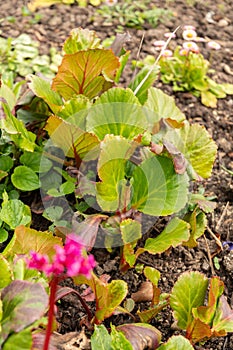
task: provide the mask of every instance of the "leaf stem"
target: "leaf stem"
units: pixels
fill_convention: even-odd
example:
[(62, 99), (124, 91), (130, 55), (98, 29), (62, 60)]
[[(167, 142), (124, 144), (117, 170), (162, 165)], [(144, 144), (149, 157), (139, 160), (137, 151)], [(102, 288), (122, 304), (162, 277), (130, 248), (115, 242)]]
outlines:
[(49, 305), (48, 318), (48, 322), (46, 330), (45, 340), (43, 348), (43, 350), (49, 350), (49, 345), (50, 339), (52, 332), (54, 316), (55, 303), (56, 293), (58, 283), (59, 279), (57, 276), (54, 276), (51, 281), (50, 284), (50, 290)]

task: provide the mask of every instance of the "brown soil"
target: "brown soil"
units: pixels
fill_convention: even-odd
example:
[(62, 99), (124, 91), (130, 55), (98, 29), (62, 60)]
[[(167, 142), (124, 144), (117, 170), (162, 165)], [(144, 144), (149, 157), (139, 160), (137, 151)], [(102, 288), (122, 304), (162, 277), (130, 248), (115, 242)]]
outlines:
[[(128, 29), (132, 37), (127, 47), (132, 51), (131, 57), (135, 59), (143, 33), (145, 37), (140, 55), (140, 60), (147, 54), (154, 54), (152, 41), (162, 39), (165, 32), (172, 31), (178, 26), (187, 25), (194, 25), (197, 29), (198, 35), (218, 41), (222, 46), (221, 50), (215, 52), (212, 65), (215, 70), (214, 76), (217, 81), (233, 83), (233, 2), (229, 0), (192, 0), (192, 7), (189, 0), (163, 1), (155, 0), (150, 2), (165, 9), (168, 5), (175, 15), (154, 29), (148, 26), (141, 29)], [(233, 101), (231, 96), (218, 101), (217, 109), (207, 108), (201, 104), (200, 100), (187, 93), (173, 93), (171, 87), (163, 85), (159, 82), (155, 84), (169, 94), (174, 96), (177, 104), (190, 121), (197, 122), (204, 125), (208, 130), (218, 145), (218, 155), (214, 167), (212, 177), (204, 183), (207, 195), (216, 195), (217, 208), (209, 218), (208, 226), (213, 233), (219, 235), (222, 241), (233, 240), (233, 177), (222, 168), (223, 167), (233, 170), (232, 130), (233, 122)], [(0, 19), (10, 15), (16, 17), (16, 23), (12, 24), (5, 20), (1, 22), (2, 37), (15, 37), (24, 32), (30, 34), (32, 38), (40, 42), (40, 53), (48, 53), (50, 47), (54, 46), (60, 49), (71, 29), (80, 26), (84, 28), (94, 29), (102, 39), (114, 35), (117, 23), (106, 26), (100, 16), (93, 19), (96, 9), (90, 6), (86, 8), (80, 8), (76, 5), (69, 6), (61, 5), (38, 10), (42, 15), (40, 22), (34, 25), (29, 24), (30, 16), (22, 17), (21, 8), (26, 1), (20, 0), (9, 0), (2, 3), (0, 9)], [(233, 253), (225, 249), (217, 255), (221, 268), (212, 270), (207, 252), (207, 246), (215, 250), (213, 237), (206, 231), (207, 244), (203, 237), (199, 241), (199, 247), (189, 250), (181, 246), (174, 249), (168, 254), (160, 256), (143, 255), (139, 262), (146, 262), (146, 265), (153, 266), (161, 271), (161, 280), (159, 285), (163, 292), (169, 292), (180, 273), (189, 270), (197, 270), (210, 277), (214, 274), (220, 277), (225, 283), (225, 293), (231, 306), (233, 307)], [(120, 278), (125, 280), (129, 286), (129, 296), (138, 289), (144, 277), (132, 269), (122, 276), (118, 271), (119, 259), (116, 251), (111, 254), (102, 249), (98, 249), (94, 253), (98, 263), (97, 274), (108, 273), (112, 279)], [(79, 323), (84, 314), (76, 299), (70, 296), (63, 299), (60, 305), (59, 314), (59, 332), (64, 333), (81, 330)], [(164, 340), (178, 332), (170, 328), (174, 320), (171, 311), (167, 310), (161, 313), (160, 317), (151, 323), (162, 331)], [(233, 348), (233, 337), (230, 333), (227, 337), (215, 339), (207, 342), (203, 347), (196, 346), (195, 349), (229, 350)], [(121, 315), (110, 318), (114, 325), (132, 321)], [(130, 66), (126, 71), (126, 82), (133, 76)], [(208, 59), (208, 53), (203, 49), (203, 53)], [(147, 304), (137, 306), (143, 308)]]

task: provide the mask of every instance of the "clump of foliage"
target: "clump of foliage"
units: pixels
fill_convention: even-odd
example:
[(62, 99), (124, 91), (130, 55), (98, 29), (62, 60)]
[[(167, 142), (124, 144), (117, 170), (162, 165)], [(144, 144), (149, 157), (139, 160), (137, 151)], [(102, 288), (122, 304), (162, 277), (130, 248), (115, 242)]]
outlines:
[(17, 76), (25, 77), (27, 74), (40, 72), (47, 77), (52, 78), (57, 70), (57, 67), (61, 60), (61, 56), (53, 49), (50, 50), (50, 56), (46, 55), (39, 55), (38, 43), (32, 40), (29, 35), (25, 34), (21, 34), (18, 38), (7, 38), (7, 39), (0, 37), (0, 69), (2, 73), (2, 80), (5, 82), (13, 82)]
[(123, 1), (111, 0), (89, 0), (91, 1), (83, 0), (35, 0), (28, 4), (28, 7), (31, 11), (35, 11), (38, 7), (49, 6), (55, 4), (66, 4), (68, 5), (76, 3), (80, 6), (84, 6), (84, 8), (88, 4), (99, 7), (96, 11), (99, 17), (99, 15), (104, 18), (104, 23), (109, 24), (114, 23), (116, 20), (119, 24), (118, 27), (121, 26), (125, 27), (142, 28), (144, 24), (150, 24), (153, 28), (157, 26), (159, 21), (163, 21), (173, 15), (171, 11), (154, 6), (151, 6), (150, 1), (148, 0), (142, 2), (140, 1), (135, 1), (127, 0)]
[[(145, 277), (152, 285), (153, 295), (150, 307), (137, 314), (141, 322), (111, 327), (110, 335), (102, 323), (116, 312), (130, 312), (120, 305), (128, 293), (127, 283), (121, 280), (106, 281), (106, 276), (96, 276), (87, 266), (87, 271), (82, 270), (75, 259), (71, 242), (65, 243), (65, 237), (79, 237), (89, 252), (94, 247), (105, 247), (110, 251), (119, 249), (121, 272), (135, 267), (138, 256), (143, 253), (160, 254), (170, 248), (180, 245), (195, 247), (207, 224), (206, 214), (214, 210), (214, 204), (200, 192), (192, 192), (192, 183), (198, 184), (210, 176), (216, 155), (216, 145), (204, 127), (198, 124), (189, 124), (171, 97), (152, 86), (158, 76), (159, 67), (143, 67), (128, 87), (119, 87), (119, 81), (130, 52), (122, 48), (125, 36), (117, 36), (110, 48), (103, 48), (101, 41), (94, 32), (78, 28), (73, 30), (63, 46), (64, 54), (56, 76), (50, 81), (32, 74), (27, 77), (29, 91), (19, 99), (19, 85), (12, 90), (2, 82), (0, 93), (1, 132), (0, 159), (1, 199), (0, 220), (2, 241), (7, 240), (0, 255), (0, 283), (1, 293), (0, 312), (1, 328), (0, 345), (4, 350), (24, 344), (25, 350), (29, 350), (32, 346), (46, 350), (51, 336), (54, 303), (69, 293), (76, 293), (86, 312), (89, 330), (94, 330), (91, 341), (92, 349), (99, 349), (99, 338), (109, 347), (140, 350), (146, 347), (153, 349), (181, 349), (190, 350), (196, 342), (203, 342), (212, 337), (224, 335), (233, 330), (233, 313), (223, 296), (224, 285), (217, 277), (210, 280), (208, 303), (204, 303), (208, 287), (208, 280), (201, 274), (190, 272), (182, 275), (176, 283), (170, 295), (161, 292), (157, 285), (161, 274), (156, 270), (146, 266), (143, 270)], [(172, 308), (179, 327), (186, 332), (186, 338), (181, 336), (173, 337), (161, 346), (161, 333), (155, 328), (148, 324), (168, 304)], [(31, 226), (31, 209), (23, 202), (24, 194), (39, 190), (45, 209), (43, 215), (54, 223), (48, 232), (36, 231)], [(85, 298), (74, 289), (60, 286), (54, 294), (61, 277), (71, 276), (77, 285), (84, 284), (90, 287), (95, 308), (92, 312), (88, 306)], [(158, 217), (166, 217), (167, 225), (157, 236), (148, 238), (143, 246), (137, 247), (143, 234), (156, 224)], [(44, 316), (49, 305), (48, 327)], [(86, 262), (90, 261), (89, 267), (95, 266), (89, 255)], [(50, 300), (46, 291), (50, 283)], [(45, 337), (46, 326), (49, 331)], [(83, 252), (84, 261), (87, 253)]]
[(159, 21), (161, 22), (168, 18), (172, 16), (171, 11), (160, 8), (155, 6), (151, 7), (150, 5), (150, 1), (147, 0), (143, 2), (139, 1), (133, 1), (128, 0), (118, 3), (116, 0), (111, 7), (106, 1), (106, 4), (101, 5), (97, 12), (99, 14), (105, 19), (105, 23), (113, 24), (116, 20), (120, 25), (125, 27), (142, 28), (144, 24), (150, 24), (153, 28), (157, 26)]
[[(206, 40), (197, 36), (195, 29), (189, 29), (187, 25), (188, 29), (184, 29), (183, 36), (184, 41), (182, 45), (177, 45), (173, 51), (166, 48), (166, 41), (155, 41), (154, 44), (156, 50), (162, 50), (162, 54), (158, 63), (160, 67), (160, 76), (163, 83), (168, 84), (172, 84), (174, 91), (186, 91), (191, 92), (194, 96), (201, 97), (201, 102), (208, 107), (216, 108), (218, 98), (223, 98), (227, 96), (227, 94), (233, 94), (233, 85), (226, 83), (218, 83), (210, 77), (214, 72), (211, 68), (211, 62), (214, 55), (213, 51), (221, 49), (220, 45), (218, 43), (211, 41), (207, 42), (207, 46), (210, 51), (210, 56), (208, 61), (200, 52), (200, 44), (207, 41)], [(148, 66), (155, 64), (156, 60), (155, 56), (149, 55), (143, 61), (138, 63), (134, 62), (134, 64), (140, 67), (147, 65)]]

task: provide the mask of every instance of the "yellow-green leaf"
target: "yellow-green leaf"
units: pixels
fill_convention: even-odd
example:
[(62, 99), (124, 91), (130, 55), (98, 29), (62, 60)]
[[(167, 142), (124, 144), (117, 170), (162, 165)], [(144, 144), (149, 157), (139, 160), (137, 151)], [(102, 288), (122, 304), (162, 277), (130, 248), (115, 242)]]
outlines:
[[(117, 70), (119, 66), (119, 59), (115, 56), (111, 50), (101, 49), (91, 49), (93, 50), (82, 51), (72, 54), (65, 55), (60, 66), (59, 66), (57, 75), (53, 80), (52, 89), (57, 92), (67, 101), (76, 95), (82, 94), (90, 98), (97, 96), (101, 92), (106, 90), (113, 85), (113, 81)], [(105, 83), (110, 83), (105, 88)]]

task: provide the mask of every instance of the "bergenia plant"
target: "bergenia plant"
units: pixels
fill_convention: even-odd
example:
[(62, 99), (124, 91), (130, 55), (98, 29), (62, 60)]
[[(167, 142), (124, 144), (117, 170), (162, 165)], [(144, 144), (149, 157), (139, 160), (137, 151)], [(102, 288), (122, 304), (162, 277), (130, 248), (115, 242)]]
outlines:
[[(152, 228), (159, 216), (175, 215), (159, 239), (160, 245), (157, 238), (147, 242), (144, 249), (153, 254), (160, 253), (172, 246), (185, 243), (190, 246), (190, 219), (186, 216), (191, 198), (188, 187), (194, 181), (199, 181), (210, 176), (216, 153), (216, 145), (203, 127), (199, 125), (191, 125), (185, 120), (185, 116), (176, 106), (173, 99), (152, 86), (158, 74), (158, 69), (144, 69), (137, 74), (128, 88), (117, 87), (117, 83), (127, 60), (127, 52), (120, 56), (115, 56), (116, 42), (108, 49), (103, 48), (95, 33), (78, 28), (72, 31), (63, 48), (64, 57), (52, 84), (36, 76), (29, 76), (29, 87), (40, 100), (50, 111), (44, 128), (50, 137), (45, 145), (41, 164), (42, 170), (49, 159), (55, 165), (46, 172), (40, 172), (40, 185), (42, 197), (46, 208), (45, 215), (57, 224), (56, 230), (63, 232), (75, 230), (82, 238), (87, 247), (99, 246), (111, 249), (117, 246), (122, 246), (121, 263), (122, 270), (132, 267), (143, 249), (133, 253), (138, 241), (145, 231), (144, 223), (148, 220)], [(206, 226), (204, 206), (199, 205), (200, 201), (196, 201), (194, 207), (202, 213), (201, 229), (192, 233), (193, 245), (197, 244), (196, 239), (202, 235)], [(76, 202), (70, 203), (63, 197), (68, 194), (74, 194)], [(6, 121), (11, 117), (9, 112)], [(64, 200), (60, 206), (62, 196)]]
[(55, 307), (56, 295), (58, 284), (64, 278), (82, 275), (89, 279), (91, 276), (92, 271), (95, 266), (95, 261), (93, 255), (84, 256), (83, 245), (80, 240), (74, 233), (67, 236), (64, 247), (57, 245), (53, 248), (56, 250), (51, 262), (46, 254), (42, 254), (35, 252), (31, 252), (31, 258), (28, 259), (28, 267), (44, 273), (49, 278), (50, 292), (49, 300), (48, 323), (46, 328), (46, 332), (43, 350), (48, 350), (53, 324)]

